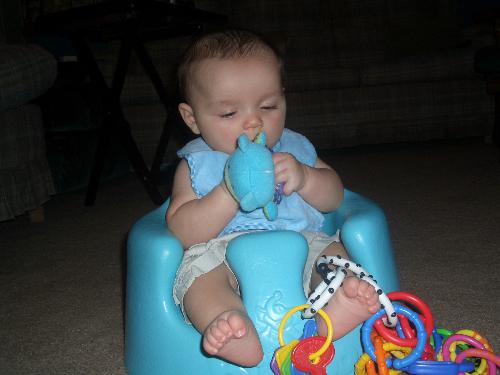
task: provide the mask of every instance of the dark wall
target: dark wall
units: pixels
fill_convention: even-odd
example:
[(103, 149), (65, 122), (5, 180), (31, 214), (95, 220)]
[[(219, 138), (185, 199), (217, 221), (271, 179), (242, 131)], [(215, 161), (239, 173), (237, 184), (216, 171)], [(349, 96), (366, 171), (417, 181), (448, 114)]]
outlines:
[(8, 43), (20, 43), (24, 41), (22, 30), (22, 6), (21, 1), (17, 0), (0, 0), (0, 39)]

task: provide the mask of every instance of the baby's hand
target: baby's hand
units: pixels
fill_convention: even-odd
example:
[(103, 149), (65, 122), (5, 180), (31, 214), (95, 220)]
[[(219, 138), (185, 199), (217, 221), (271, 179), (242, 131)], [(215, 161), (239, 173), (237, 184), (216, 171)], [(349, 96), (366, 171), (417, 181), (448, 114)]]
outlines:
[(275, 177), (276, 183), (284, 183), (284, 187), (283, 191), (285, 195), (289, 195), (300, 190), (304, 187), (306, 179), (306, 167), (302, 164), (292, 155), (288, 153), (274, 153), (273, 158), (275, 170)]

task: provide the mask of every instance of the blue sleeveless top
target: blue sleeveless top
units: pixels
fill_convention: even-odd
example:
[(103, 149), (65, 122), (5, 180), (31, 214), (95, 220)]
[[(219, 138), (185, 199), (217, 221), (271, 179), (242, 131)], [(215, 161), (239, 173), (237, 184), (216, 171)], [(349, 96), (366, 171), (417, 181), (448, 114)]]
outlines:
[[(251, 212), (244, 212), (239, 210), (235, 216), (227, 225), (218, 236), (225, 235), (234, 232), (252, 230), (270, 230), (319, 231), (323, 223), (324, 217), (319, 211), (307, 203), (298, 193), (295, 192), (288, 196), (284, 195), (278, 207), (278, 216), (276, 220), (270, 221), (266, 219), (261, 208)], [(212, 150), (200, 136), (188, 143), (181, 149), (177, 153), (180, 158), (185, 158), (189, 166), (192, 186), (194, 193), (200, 198), (206, 195), (222, 181), (225, 164), (229, 155), (225, 153)], [(273, 148), (273, 152), (284, 152), (292, 154), (298, 161), (311, 167), (315, 165), (317, 157), (314, 147), (306, 137), (288, 129), (284, 129), (282, 136)]]

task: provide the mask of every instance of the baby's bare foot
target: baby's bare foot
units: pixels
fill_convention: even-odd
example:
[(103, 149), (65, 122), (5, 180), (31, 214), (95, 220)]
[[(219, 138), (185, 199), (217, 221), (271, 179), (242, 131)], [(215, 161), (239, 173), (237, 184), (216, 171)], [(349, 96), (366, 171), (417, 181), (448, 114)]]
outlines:
[(263, 352), (258, 336), (252, 323), (246, 315), (238, 311), (226, 311), (218, 316), (206, 329), (203, 336), (203, 348), (208, 354), (219, 357), (242, 366), (255, 366), (262, 360)]
[[(373, 286), (355, 277), (346, 277), (341, 288), (333, 295), (328, 304), (323, 309), (332, 320), (334, 340), (345, 335), (359, 324), (366, 320), (380, 309), (379, 297)], [(327, 332), (326, 325), (321, 317), (317, 317), (319, 335), (327, 336)]]

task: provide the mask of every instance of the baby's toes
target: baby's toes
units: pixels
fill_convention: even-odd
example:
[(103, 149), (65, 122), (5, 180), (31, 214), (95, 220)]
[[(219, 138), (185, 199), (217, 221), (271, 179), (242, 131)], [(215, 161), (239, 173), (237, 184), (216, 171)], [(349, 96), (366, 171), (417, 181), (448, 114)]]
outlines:
[(221, 345), (225, 342), (226, 338), (226, 336), (218, 327), (214, 326), (210, 328), (210, 333), (209, 337), (214, 341), (212, 342), (220, 343)]
[(208, 354), (213, 355), (217, 354), (219, 349), (224, 345), (219, 341), (212, 335), (207, 333), (204, 335), (203, 340), (203, 347)]
[(381, 305), (380, 306), (379, 295), (375, 292), (371, 294), (366, 298), (366, 304), (370, 313), (375, 313), (379, 310)]
[(362, 281), (360, 285), (360, 293), (368, 300), (378, 299), (378, 294), (375, 288), (370, 284), (364, 281)]
[(369, 305), (368, 307), (368, 311), (372, 314), (373, 314), (377, 313), (380, 309), (380, 304), (372, 304), (374, 305)]
[(349, 276), (344, 279), (342, 286), (345, 295), (349, 298), (355, 298), (360, 295), (359, 292), (360, 285), (363, 283), (358, 278), (353, 276)]
[(361, 280), (359, 280), (359, 283), (357, 291), (359, 297), (360, 296), (365, 297), (365, 298), (369, 296), (369, 294), (371, 294), (370, 290), (371, 286), (368, 282)]
[(377, 298), (372, 304), (371, 302), (368, 306), (368, 311), (373, 314), (375, 314), (381, 307), (381, 305)]
[(228, 326), (229, 326), (232, 333), (236, 338), (240, 338), (246, 334), (246, 322), (243, 316), (237, 313), (232, 313), (234, 314), (229, 315), (227, 320)]
[(218, 337), (223, 337), (221, 338), (225, 339), (233, 335), (233, 331), (228, 321), (224, 319), (219, 319), (216, 324), (213, 328), (217, 330)]

